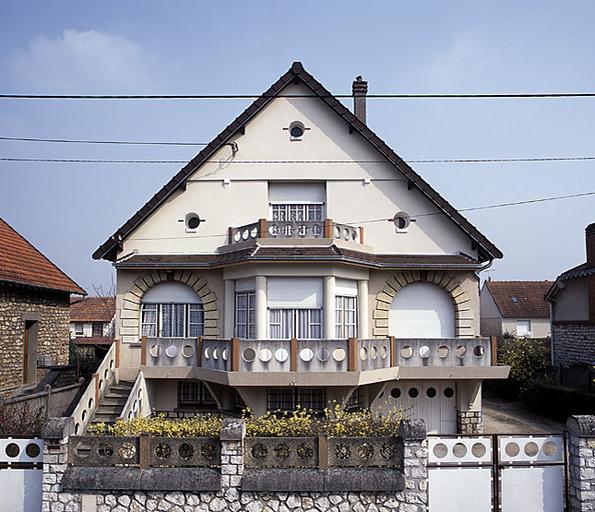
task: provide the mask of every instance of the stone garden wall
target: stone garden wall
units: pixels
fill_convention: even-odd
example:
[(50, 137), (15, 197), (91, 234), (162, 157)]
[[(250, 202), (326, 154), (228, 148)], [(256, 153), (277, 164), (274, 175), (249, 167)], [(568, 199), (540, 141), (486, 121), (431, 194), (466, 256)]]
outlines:
[[(0, 374), (0, 397), (9, 395), (11, 390), (23, 384), (24, 350), (24, 339), (25, 321), (24, 316), (33, 315), (38, 318), (37, 349), (38, 359), (45, 357), (49, 365), (64, 365), (68, 363), (69, 324), (70, 318), (69, 293), (52, 293), (40, 290), (32, 291), (25, 288), (10, 288), (0, 287), (0, 366), (2, 370)], [(46, 371), (41, 370), (38, 381)]]
[[(245, 463), (245, 432), (242, 420), (225, 420), (221, 435), (220, 464), (218, 468), (142, 467), (142, 454), (140, 467), (120, 468), (76, 467), (68, 464), (69, 437), (61, 437), (70, 430), (67, 419), (52, 419), (45, 428), (46, 448), (44, 455), (43, 512), (138, 512), (142, 511), (193, 512), (245, 511), (250, 512), (296, 512), (304, 510), (338, 512), (386, 512), (391, 511), (422, 512), (427, 510), (427, 440), (423, 423), (405, 424), (401, 429), (402, 450), (398, 468), (310, 468), (302, 469), (274, 468), (257, 470)], [(382, 488), (383, 484), (392, 490), (362, 490)]]
[(591, 365), (595, 360), (595, 323), (563, 323), (553, 323), (553, 333), (552, 331), (554, 366), (569, 366), (579, 364), (584, 364)]

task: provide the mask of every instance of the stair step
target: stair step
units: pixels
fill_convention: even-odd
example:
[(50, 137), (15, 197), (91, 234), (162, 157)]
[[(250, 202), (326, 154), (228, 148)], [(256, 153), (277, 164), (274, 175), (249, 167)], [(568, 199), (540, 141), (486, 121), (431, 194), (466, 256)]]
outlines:
[(102, 406), (101, 405), (114, 406), (119, 406), (123, 407), (127, 401), (127, 397), (121, 396), (112, 396), (104, 395), (100, 403), (100, 408)]
[(113, 423), (119, 416), (119, 414), (101, 413), (96, 413), (94, 417), (91, 422), (92, 423), (104, 422), (105, 423)]
[(101, 404), (97, 410), (96, 409), (96, 414), (120, 414), (122, 410), (122, 407), (117, 405), (112, 406), (108, 405)]

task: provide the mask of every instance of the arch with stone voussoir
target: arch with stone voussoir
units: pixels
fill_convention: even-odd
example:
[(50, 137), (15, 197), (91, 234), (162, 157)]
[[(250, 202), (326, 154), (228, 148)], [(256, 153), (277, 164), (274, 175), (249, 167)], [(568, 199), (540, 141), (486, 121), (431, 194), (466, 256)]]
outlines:
[(455, 315), (455, 337), (474, 337), (473, 314), (471, 300), (468, 294), (463, 288), (460, 281), (452, 275), (438, 271), (403, 271), (397, 273), (387, 280), (382, 290), (377, 294), (373, 317), (374, 322), (373, 333), (374, 337), (389, 336), (389, 313), (393, 299), (400, 290), (409, 284), (416, 282), (427, 282), (438, 286), (445, 290), (453, 302)]
[(217, 299), (215, 294), (210, 288), (206, 280), (197, 271), (175, 271), (171, 272), (161, 271), (151, 271), (137, 277), (130, 289), (124, 295), (122, 309), (120, 313), (121, 320), (120, 333), (120, 338), (122, 342), (134, 343), (140, 340), (140, 313), (142, 298), (149, 289), (162, 282), (169, 281), (175, 281), (189, 286), (201, 297), (204, 313), (204, 337), (219, 337), (219, 332)]

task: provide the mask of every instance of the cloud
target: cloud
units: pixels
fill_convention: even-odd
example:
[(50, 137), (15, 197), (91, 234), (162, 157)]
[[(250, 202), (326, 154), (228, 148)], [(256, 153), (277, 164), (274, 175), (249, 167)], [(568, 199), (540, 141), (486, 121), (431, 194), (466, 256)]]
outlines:
[(83, 31), (65, 30), (58, 38), (39, 37), (29, 43), (28, 49), (9, 59), (8, 66), (11, 76), (18, 86), (24, 90), (63, 93), (123, 92), (146, 91), (153, 87), (158, 75), (152, 60), (142, 47), (127, 38), (94, 30)]

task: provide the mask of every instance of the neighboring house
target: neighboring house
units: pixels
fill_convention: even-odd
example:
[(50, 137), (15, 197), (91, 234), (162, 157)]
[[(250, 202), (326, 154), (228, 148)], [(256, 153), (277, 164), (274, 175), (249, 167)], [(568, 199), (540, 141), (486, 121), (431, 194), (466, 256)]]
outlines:
[(480, 292), (481, 305), (481, 335), (486, 336), (510, 336), (536, 338), (547, 338), (551, 335), (550, 322), (550, 309), (549, 304), (545, 299), (545, 295), (551, 286), (553, 281), (500, 281), (486, 280)]
[(298, 405), (320, 411), (331, 402), (380, 410), (390, 407), (404, 408), (408, 415), (425, 418), (431, 432), (481, 431), (481, 386), (484, 379), (507, 377), (509, 368), (492, 366), (489, 340), (478, 338), (480, 331), (478, 271), (503, 254), (365, 125), (367, 83), (358, 78), (354, 83), (354, 114), (297, 63), (296, 64), (169, 181), (156, 195), (96, 250), (92, 257), (112, 261), (117, 269), (116, 328), (120, 380), (134, 380), (142, 369), (152, 409), (175, 413), (212, 408), (230, 412), (246, 405), (259, 415), (267, 410), (292, 409)]
[(574, 365), (595, 365), (595, 223), (588, 225), (585, 231), (586, 245), (586, 262), (571, 269), (559, 275), (547, 293), (546, 298), (551, 303), (552, 345), (552, 361), (555, 366), (568, 367)]
[(78, 345), (110, 345), (113, 340), (113, 333), (115, 309), (115, 297), (88, 297), (71, 301), (70, 311), (70, 338)]
[(69, 319), (70, 294), (84, 295), (85, 291), (72, 280), (3, 220), (0, 219), (0, 396), (10, 395), (24, 386), (34, 386), (43, 376), (49, 366), (68, 364)]

